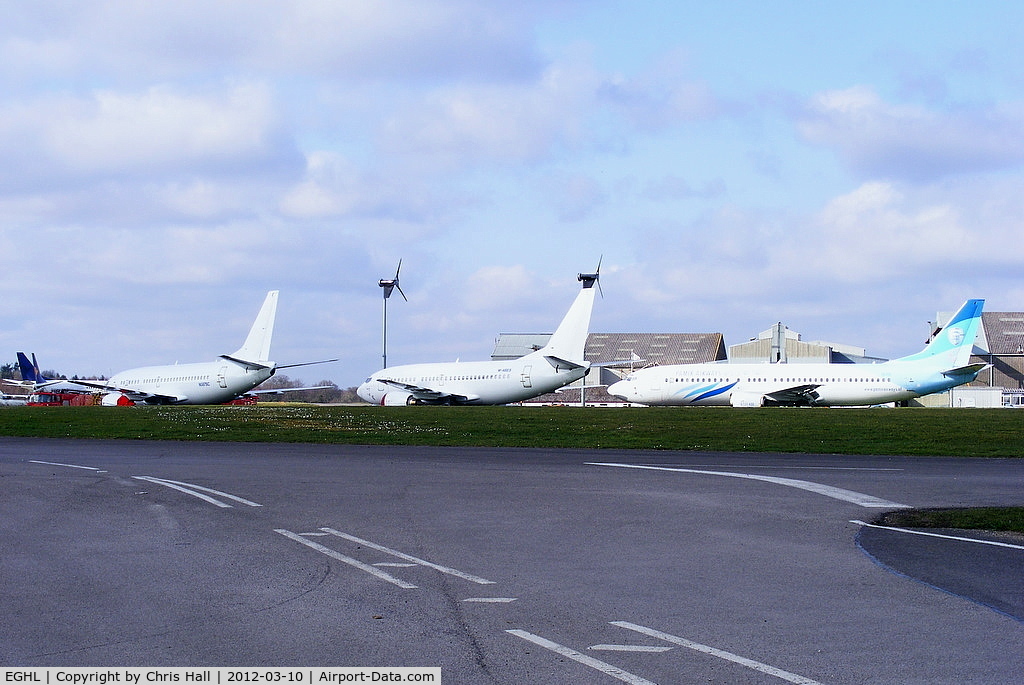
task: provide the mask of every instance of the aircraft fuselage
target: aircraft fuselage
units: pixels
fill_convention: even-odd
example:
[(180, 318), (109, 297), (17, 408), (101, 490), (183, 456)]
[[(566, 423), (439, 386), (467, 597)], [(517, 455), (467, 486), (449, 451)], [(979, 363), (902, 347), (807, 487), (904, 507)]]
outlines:
[(438, 404), (475, 404), (486, 405), (514, 403), (553, 391), (584, 376), (586, 368), (579, 367), (555, 369), (543, 356), (528, 356), (508, 361), (489, 361), (417, 364), (391, 367), (370, 376), (357, 390), (360, 397), (374, 404), (395, 404), (434, 403), (429, 399), (412, 400), (412, 393), (401, 386), (428, 387), (444, 393), (445, 397), (437, 399)]

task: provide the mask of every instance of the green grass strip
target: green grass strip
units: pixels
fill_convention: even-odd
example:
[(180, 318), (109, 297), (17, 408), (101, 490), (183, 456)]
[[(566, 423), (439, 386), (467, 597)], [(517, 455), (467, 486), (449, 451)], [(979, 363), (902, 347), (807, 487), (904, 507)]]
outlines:
[(928, 509), (906, 510), (886, 513), (876, 519), (875, 524), (903, 528), (932, 528), (1001, 531), (1024, 533), (1024, 507), (999, 508), (995, 507), (960, 509)]
[(1001, 409), (810, 409), (503, 407), (466, 407), (258, 406), (104, 407), (0, 407), (0, 435), (112, 439), (152, 439), (395, 445), (740, 451), (1021, 458), (1024, 454), (1024, 412)]

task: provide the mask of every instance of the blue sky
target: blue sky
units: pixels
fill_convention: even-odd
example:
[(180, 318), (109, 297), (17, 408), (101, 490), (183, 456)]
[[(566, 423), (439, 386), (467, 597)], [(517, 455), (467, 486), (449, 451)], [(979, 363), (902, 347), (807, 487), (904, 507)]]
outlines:
[(341, 362), (294, 375), (353, 386), (381, 364), (381, 292), (375, 283), (403, 260), (401, 283), (410, 300), (389, 305), (389, 363), (488, 358), (497, 333), (552, 331), (577, 291), (576, 272), (592, 270), (601, 256), (604, 297), (596, 303), (592, 331), (723, 332), (727, 344), (740, 343), (781, 320), (805, 337), (866, 346), (870, 355), (893, 357), (917, 351), (937, 310), (951, 311), (969, 297), (985, 297), (989, 311), (1024, 311), (1024, 57), (1019, 39), (1024, 7), (1004, 2), (715, 3), (433, 0), (77, 2), (0, 3), (0, 245), (3, 249), (0, 359), (35, 351), (43, 366), (67, 373), (111, 373), (137, 365), (206, 359), (237, 349), (267, 290), (282, 290), (273, 355), (280, 364), (340, 356)]

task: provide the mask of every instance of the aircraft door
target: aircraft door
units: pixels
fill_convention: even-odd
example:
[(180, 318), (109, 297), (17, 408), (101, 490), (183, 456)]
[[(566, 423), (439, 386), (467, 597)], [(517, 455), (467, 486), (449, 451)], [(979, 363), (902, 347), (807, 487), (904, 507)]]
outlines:
[(532, 382), (531, 375), (532, 365), (527, 365), (523, 367), (521, 378), (521, 382), (524, 388), (532, 388)]
[(219, 387), (223, 388), (227, 388), (226, 376), (228, 367), (225, 365), (220, 368), (217, 378), (218, 383)]

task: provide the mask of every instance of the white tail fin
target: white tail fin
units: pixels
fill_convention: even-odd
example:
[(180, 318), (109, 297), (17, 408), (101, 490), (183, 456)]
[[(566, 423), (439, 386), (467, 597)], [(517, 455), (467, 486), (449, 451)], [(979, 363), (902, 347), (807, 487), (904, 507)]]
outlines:
[(242, 347), (228, 357), (248, 362), (265, 362), (269, 361), (270, 350), (275, 319), (279, 291), (275, 290), (268, 292), (265, 300), (254, 322)]
[(579, 278), (583, 283), (582, 289), (545, 347), (536, 353), (543, 357), (552, 357), (585, 366), (584, 350), (589, 331), (590, 322), (595, 295), (594, 283), (598, 280), (596, 274), (581, 274)]

